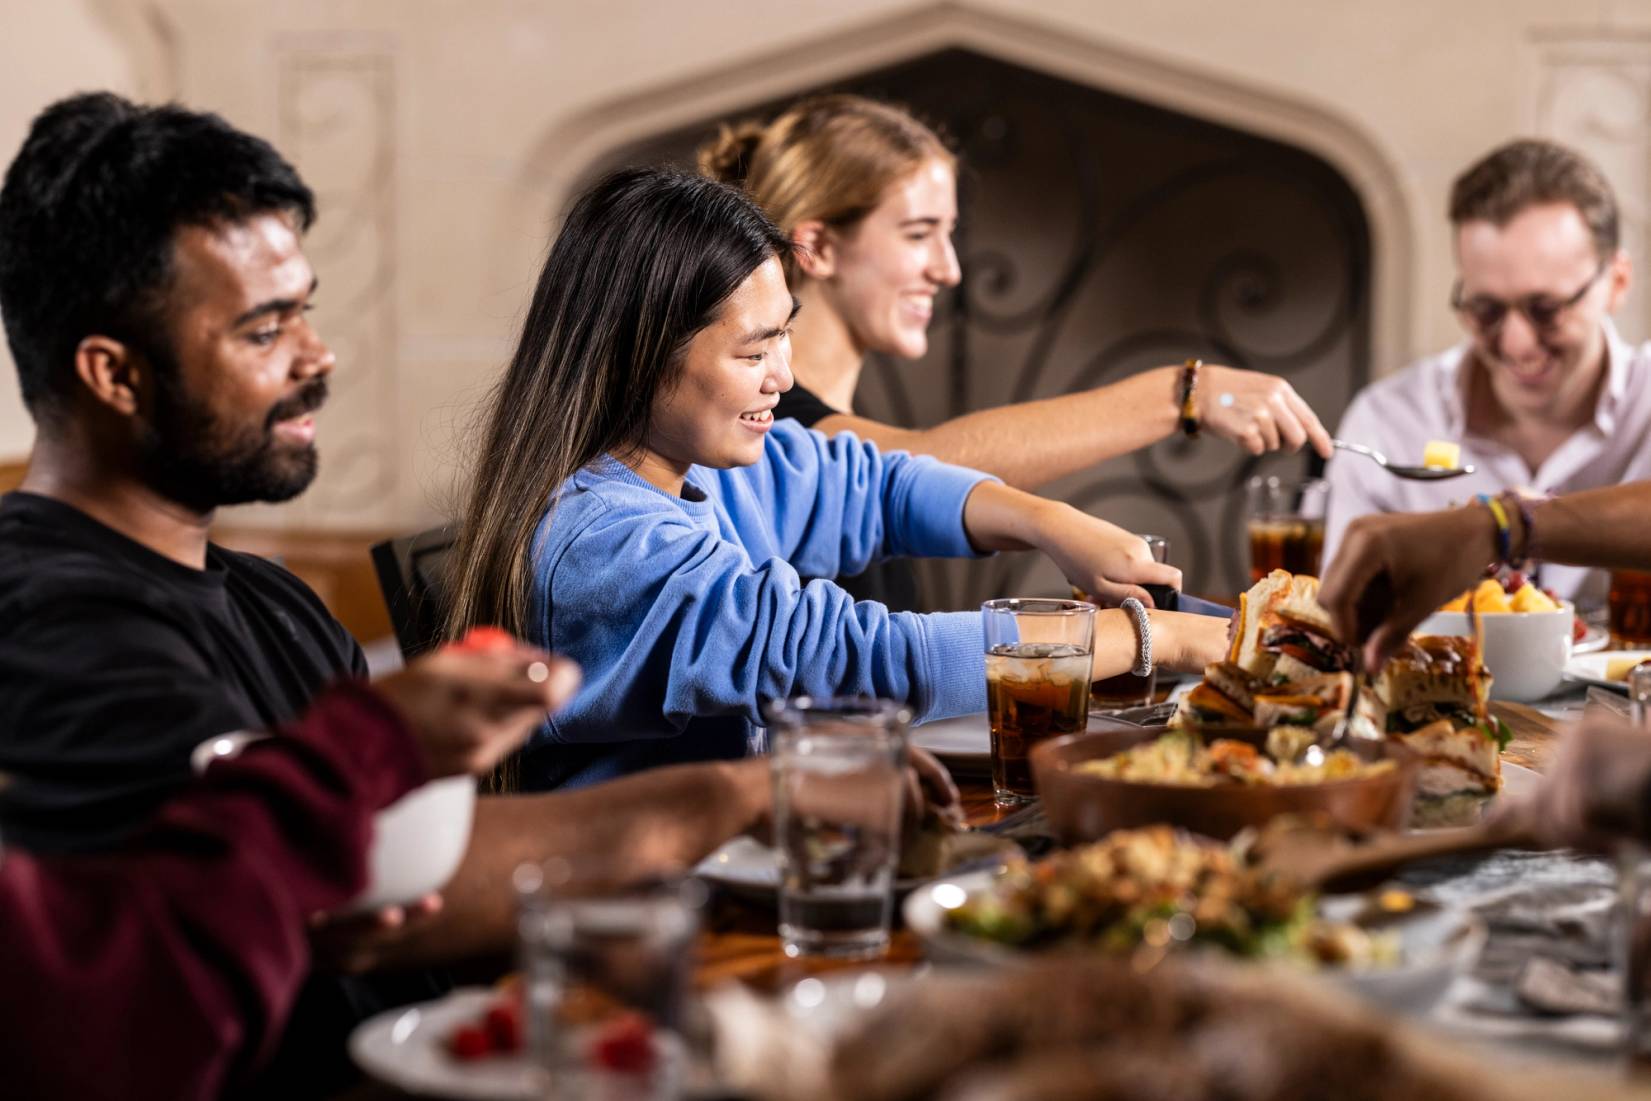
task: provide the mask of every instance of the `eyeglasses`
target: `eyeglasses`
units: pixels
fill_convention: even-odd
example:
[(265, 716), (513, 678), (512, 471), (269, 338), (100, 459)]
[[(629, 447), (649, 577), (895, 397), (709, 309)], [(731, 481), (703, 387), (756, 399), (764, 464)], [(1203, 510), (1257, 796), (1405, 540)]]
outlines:
[(1500, 326), (1510, 311), (1519, 312), (1536, 331), (1549, 331), (1559, 323), (1566, 311), (1578, 304), (1606, 272), (1609, 263), (1602, 259), (1594, 274), (1576, 292), (1560, 301), (1543, 294), (1530, 295), (1509, 303), (1484, 294), (1463, 300), (1460, 278), (1452, 288), (1451, 307), (1462, 315), (1480, 334), (1490, 334)]

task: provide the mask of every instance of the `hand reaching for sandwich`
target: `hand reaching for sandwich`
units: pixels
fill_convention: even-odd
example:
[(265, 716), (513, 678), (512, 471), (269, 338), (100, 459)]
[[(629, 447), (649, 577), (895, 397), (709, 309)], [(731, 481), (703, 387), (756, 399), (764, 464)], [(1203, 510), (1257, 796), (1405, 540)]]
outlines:
[(1469, 506), (1440, 512), (1359, 517), (1349, 526), (1336, 557), (1324, 574), (1318, 601), (1329, 612), (1339, 638), (1350, 645), (1363, 647), (1364, 669), (1377, 671), (1403, 644), (1414, 628), (1443, 603), (1472, 586), (1496, 555), (1494, 523), (1483, 508)]

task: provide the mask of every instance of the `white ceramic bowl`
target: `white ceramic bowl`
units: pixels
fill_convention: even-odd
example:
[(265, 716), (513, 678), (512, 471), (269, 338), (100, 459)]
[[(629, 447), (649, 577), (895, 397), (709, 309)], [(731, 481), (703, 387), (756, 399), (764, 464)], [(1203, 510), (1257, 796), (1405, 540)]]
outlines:
[[(1567, 602), (1556, 612), (1540, 612), (1480, 614), (1484, 641), (1484, 663), (1494, 677), (1490, 695), (1494, 700), (1535, 701), (1552, 694), (1561, 684), (1563, 670), (1572, 655), (1574, 608)], [(1416, 630), (1416, 634), (1465, 636), (1471, 633), (1466, 612), (1434, 612)]]
[(349, 905), (349, 911), (362, 911), (411, 902), (445, 886), (459, 866), (469, 841), (476, 797), (476, 780), (470, 776), (455, 776), (432, 781), (412, 791), (376, 815), (374, 839), (369, 854), (369, 884), (364, 894)]

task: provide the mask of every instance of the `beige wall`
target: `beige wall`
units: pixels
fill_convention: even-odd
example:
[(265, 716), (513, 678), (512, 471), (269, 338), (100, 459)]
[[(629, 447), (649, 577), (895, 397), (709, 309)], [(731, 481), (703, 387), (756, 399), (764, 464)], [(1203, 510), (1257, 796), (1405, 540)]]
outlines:
[[(0, 144), (10, 156), (30, 116), (55, 95), (100, 85), (151, 96), (172, 94), (274, 139), (322, 192), (323, 218), (310, 247), (324, 281), (321, 322), (340, 345), (340, 395), (324, 416), (326, 459), (322, 482), (302, 501), (252, 522), (413, 527), (439, 514), (462, 453), (462, 417), (505, 357), (550, 224), (570, 180), (603, 150), (654, 126), (826, 80), (908, 46), (959, 41), (1069, 70), (1067, 75), (1185, 108), (1190, 105), (1313, 148), (1343, 169), (1377, 210), (1377, 368), (1384, 371), (1456, 337), (1445, 301), (1452, 275), (1441, 205), (1451, 176), (1471, 157), (1516, 132), (1547, 131), (1583, 144), (1613, 172), (1632, 219), (1630, 242), (1643, 244), (1645, 199), (1651, 172), (1651, 5), (1639, 0), (1390, 0), (1385, 5), (1351, 0), (1159, 0), (1151, 4), (1073, 0), (979, 0), (966, 6), (844, 0), (816, 3), (466, 0), (0, 0)], [(0, 457), (27, 449), (28, 433), (7, 364), (0, 371)], [(1651, 298), (1635, 297), (1623, 318), (1630, 336), (1651, 336)]]
[[(25, 136), (32, 116), (45, 104), (62, 95), (82, 89), (105, 88), (130, 94), (137, 90), (133, 58), (89, 5), (78, 3), (55, 3), (48, 0), (0, 0), (0, 161), (8, 163)], [(32, 439), (32, 424), (22, 405), (9, 351), (0, 345), (0, 463), (25, 455)]]

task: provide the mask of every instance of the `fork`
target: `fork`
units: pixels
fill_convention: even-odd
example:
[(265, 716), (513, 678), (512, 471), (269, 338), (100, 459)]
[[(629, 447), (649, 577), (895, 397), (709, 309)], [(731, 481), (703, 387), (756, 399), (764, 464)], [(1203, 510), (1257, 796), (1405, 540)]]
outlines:
[(1393, 463), (1382, 453), (1364, 445), (1333, 438), (1332, 443), (1336, 449), (1348, 451), (1370, 458), (1393, 475), (1403, 479), (1423, 481), (1433, 481), (1449, 479), (1474, 473), (1477, 468), (1472, 464), (1451, 468), (1413, 466)]
[(1323, 742), (1315, 742), (1306, 747), (1299, 756), (1300, 762), (1315, 767), (1322, 765), (1328, 752), (1341, 748), (1347, 749), (1366, 761), (1380, 760), (1385, 756), (1384, 739), (1354, 732), (1353, 724), (1361, 694), (1368, 678), (1364, 675), (1361, 651), (1353, 650), (1353, 682), (1346, 708), (1329, 735)]

